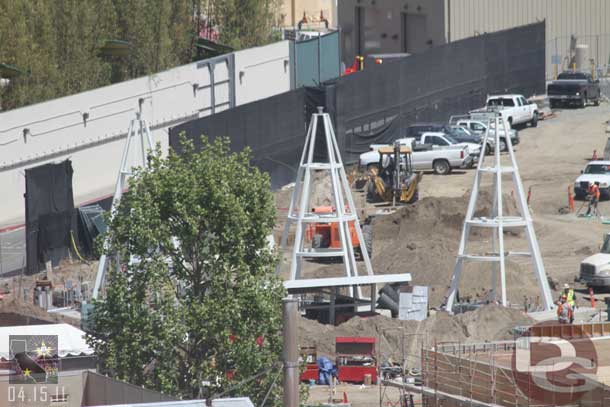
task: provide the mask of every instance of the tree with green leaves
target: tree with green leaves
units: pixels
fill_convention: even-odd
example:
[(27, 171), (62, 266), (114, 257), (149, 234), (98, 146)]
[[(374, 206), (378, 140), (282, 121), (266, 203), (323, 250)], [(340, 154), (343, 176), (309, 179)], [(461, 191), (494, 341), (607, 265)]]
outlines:
[(263, 45), (281, 39), (272, 31), (277, 26), (282, 0), (208, 0), (204, 3), (209, 3), (212, 18), (220, 28), (220, 42), (236, 49), (246, 48)]
[[(191, 62), (197, 54), (194, 48), (202, 17), (219, 28), (221, 43), (239, 49), (262, 45), (279, 39), (274, 31), (281, 1), (277, 0), (58, 0), (0, 0), (0, 63), (17, 67), (23, 74), (11, 80), (10, 86), (0, 87), (1, 109), (6, 110), (76, 93), (141, 76), (153, 74), (160, 71)], [(120, 40), (130, 44), (127, 56), (110, 57), (100, 54), (107, 40)]]
[(231, 153), (228, 139), (218, 139), (211, 144), (203, 138), (200, 150), (196, 151), (193, 143), (183, 139), (180, 156), (172, 151), (164, 159), (159, 148), (150, 155), (148, 168), (134, 170), (129, 189), (123, 196), (110, 222), (107, 237), (107, 253), (114, 255), (121, 267), (110, 267), (107, 279), (105, 300), (95, 303), (89, 342), (95, 349), (103, 371), (119, 379), (184, 398), (205, 398), (217, 396), (249, 396), (257, 406), (266, 398), (266, 405), (281, 406), (281, 299), (284, 294), (283, 286), (275, 275), (276, 255), (267, 242), (275, 221), (275, 207), (268, 176), (250, 164), (250, 152)]

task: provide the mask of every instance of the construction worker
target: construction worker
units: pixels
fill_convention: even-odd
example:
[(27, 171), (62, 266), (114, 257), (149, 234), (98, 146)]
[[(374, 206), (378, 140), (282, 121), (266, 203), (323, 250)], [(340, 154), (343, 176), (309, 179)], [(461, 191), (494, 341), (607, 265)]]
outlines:
[(576, 307), (575, 300), (575, 293), (573, 289), (567, 284), (568, 283), (564, 284), (564, 290), (563, 294), (566, 298), (566, 301), (570, 307), (572, 311), (572, 318), (570, 322), (571, 324), (573, 321), (573, 311), (574, 311)]
[(567, 301), (566, 295), (562, 295), (560, 299), (557, 303), (557, 314), (559, 323), (565, 324), (573, 322), (573, 314), (572, 309)]
[(600, 183), (597, 182), (593, 183), (589, 183), (588, 191), (589, 199), (589, 204), (586, 216), (590, 216), (591, 211), (593, 207), (597, 212), (597, 205), (599, 201), (600, 195), (599, 184)]

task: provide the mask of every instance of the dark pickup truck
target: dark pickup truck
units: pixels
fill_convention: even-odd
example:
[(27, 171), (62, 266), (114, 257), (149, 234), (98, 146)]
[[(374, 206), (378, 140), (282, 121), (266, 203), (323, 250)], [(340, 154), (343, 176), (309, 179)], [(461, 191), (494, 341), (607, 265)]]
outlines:
[(557, 80), (550, 83), (547, 87), (547, 94), (551, 108), (566, 104), (574, 104), (580, 107), (584, 107), (588, 102), (592, 102), (595, 106), (599, 105), (600, 99), (600, 91), (599, 80), (593, 80), (590, 74), (582, 72), (564, 72), (559, 74)]

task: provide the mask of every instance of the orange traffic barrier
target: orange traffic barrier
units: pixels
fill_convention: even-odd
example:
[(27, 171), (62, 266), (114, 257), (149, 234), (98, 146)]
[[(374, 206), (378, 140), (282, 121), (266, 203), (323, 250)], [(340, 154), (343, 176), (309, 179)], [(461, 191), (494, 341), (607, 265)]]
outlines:
[(344, 390), (343, 395), (343, 403), (347, 404), (349, 403), (347, 395), (347, 394)]
[(597, 150), (595, 149), (594, 148), (593, 154), (591, 159), (592, 161), (596, 161), (598, 158), (597, 154)]
[(591, 287), (589, 287), (589, 292), (591, 307), (594, 308), (595, 308), (595, 305), (596, 301), (594, 295), (593, 288)]
[(570, 212), (574, 212), (575, 211), (574, 202), (574, 198), (572, 194), (572, 187), (570, 184), (568, 187), (568, 200), (570, 211)]

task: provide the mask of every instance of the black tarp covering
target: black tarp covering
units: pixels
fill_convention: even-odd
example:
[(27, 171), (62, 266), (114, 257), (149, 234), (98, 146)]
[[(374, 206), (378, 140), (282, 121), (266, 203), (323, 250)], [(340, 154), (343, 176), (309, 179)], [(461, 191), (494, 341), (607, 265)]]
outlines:
[(487, 95), (498, 93), (520, 93), (527, 97), (545, 92), (545, 23), (541, 22), (516, 28), (457, 41), (397, 60), (386, 62), (380, 65), (368, 64), (364, 71), (341, 77), (318, 88), (302, 88), (189, 122), (170, 129), (170, 147), (178, 148), (178, 134), (184, 131), (190, 139), (197, 139), (202, 133), (209, 137), (228, 136), (232, 139), (232, 147), (238, 150), (249, 144), (254, 154), (254, 163), (271, 174), (273, 188), (294, 181), (308, 121), (316, 106), (323, 104), (335, 125), (338, 142), (344, 162), (356, 162), (360, 153), (367, 151), (372, 143), (388, 143), (401, 136), (408, 125), (420, 121), (447, 121), (451, 115), (462, 114), (483, 106)]
[(194, 120), (170, 129), (170, 147), (176, 151), (180, 152), (179, 134), (184, 132), (189, 139), (193, 140), (196, 147), (200, 142), (200, 136), (205, 135), (211, 140), (217, 137), (229, 136), (231, 140), (231, 148), (238, 151), (249, 145), (253, 153), (253, 164), (270, 173), (273, 189), (294, 181), (306, 132), (306, 111), (307, 99), (313, 104), (319, 103), (323, 95), (319, 93), (306, 97), (306, 89), (301, 88), (252, 103), (246, 104), (209, 116)]
[(343, 159), (348, 162), (357, 160), (360, 153), (367, 151), (370, 144), (390, 142), (403, 135), (404, 128), (415, 122), (446, 122), (452, 114), (466, 114), (470, 110), (484, 106), (487, 94), (508, 93), (518, 93), (527, 96), (545, 92), (545, 23), (541, 22), (517, 28), (465, 39), (431, 49), (425, 52), (379, 65), (367, 65), (364, 71), (343, 77), (336, 81), (336, 121), (338, 141), (344, 155)]
[(26, 240), (27, 274), (37, 273), (44, 268), (45, 262), (51, 260), (54, 266), (67, 256), (70, 245), (70, 232), (73, 224), (74, 206), (72, 186), (72, 168), (71, 161), (67, 160), (57, 164), (47, 164), (25, 170), (26, 186), (25, 202), (26, 208)]

